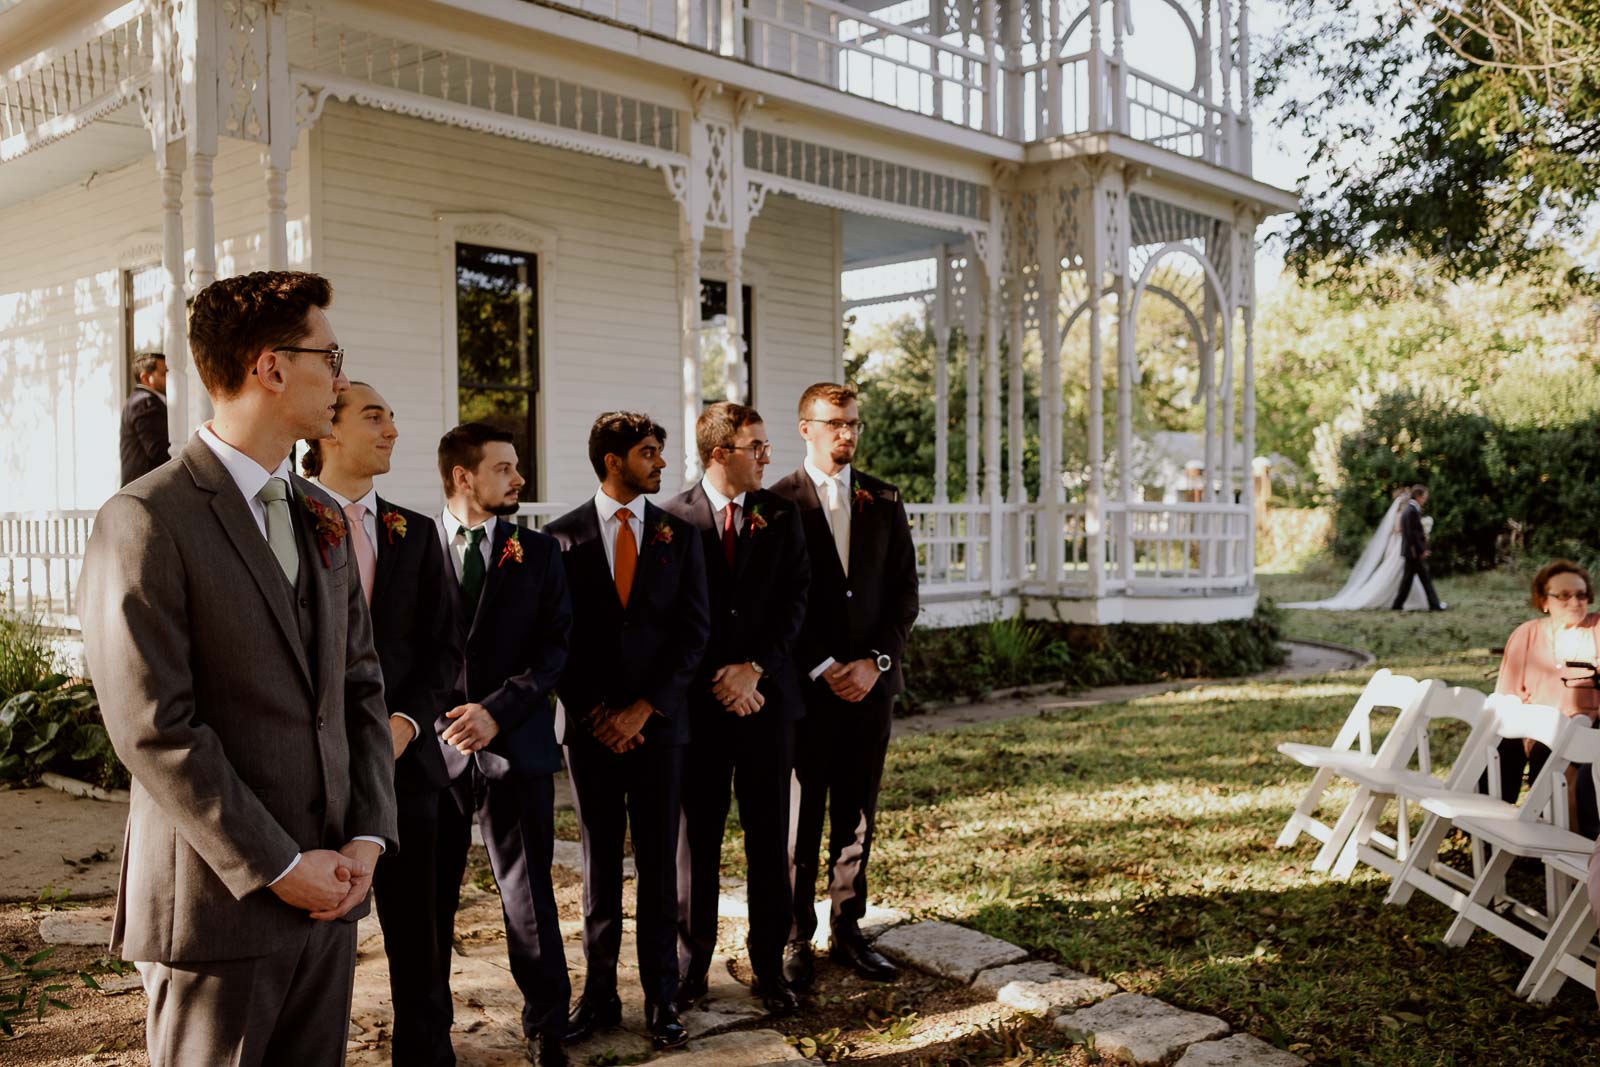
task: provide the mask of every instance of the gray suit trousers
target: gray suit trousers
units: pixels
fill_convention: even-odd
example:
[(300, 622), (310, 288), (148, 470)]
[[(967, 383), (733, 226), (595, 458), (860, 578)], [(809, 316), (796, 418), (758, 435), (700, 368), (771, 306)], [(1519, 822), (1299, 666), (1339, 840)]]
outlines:
[(262, 957), (189, 963), (138, 963), (148, 1000), (147, 1043), (152, 1067), (269, 1067), (273, 1065), (344, 1065), (352, 1000), (357, 925), (349, 922), (314, 922), (282, 949)]

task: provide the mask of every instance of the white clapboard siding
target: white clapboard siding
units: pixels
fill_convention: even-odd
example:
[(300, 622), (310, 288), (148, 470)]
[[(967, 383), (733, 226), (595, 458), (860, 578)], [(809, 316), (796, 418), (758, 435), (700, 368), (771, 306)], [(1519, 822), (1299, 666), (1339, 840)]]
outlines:
[[(439, 498), (434, 446), (455, 415), (455, 397), (445, 395), (446, 359), (454, 359), (453, 340), (443, 337), (444, 299), (453, 300), (439, 215), (491, 213), (509, 216), (556, 237), (555, 258), (540, 262), (543, 321), (540, 497), (573, 503), (594, 492), (586, 448), (588, 428), (597, 412), (620, 407), (649, 411), (669, 430), (672, 459), (663, 487), (676, 487), (681, 429), (676, 263), (678, 209), (656, 171), (356, 107), (330, 104), (313, 135), (319, 177), (312, 259), (335, 285), (332, 322), (350, 354), (350, 374), (372, 381), (396, 410), (402, 433), (383, 492), (397, 501), (432, 510)], [(772, 196), (752, 229), (746, 257), (747, 281), (756, 285), (758, 405), (772, 410), (770, 430), (788, 464), (798, 463), (793, 411), (801, 389), (832, 372), (836, 344), (833, 212)], [(705, 256), (720, 255), (720, 235), (710, 233)]]
[[(120, 253), (136, 243), (160, 244), (161, 188), (152, 157), (147, 158), (0, 211), (0, 231), (13, 254), (0, 258), (0, 468), (9, 472), (0, 482), (0, 511), (95, 508), (116, 489), (119, 478), (118, 426), (126, 372), (119, 281)], [(264, 267), (265, 182), (258, 147), (224, 139), (214, 170), (214, 207), (220, 276)], [(309, 222), (309, 174), (304, 147), (295, 152), (289, 185), (290, 265), (297, 265)], [(184, 193), (186, 239), (193, 238), (192, 194), (186, 174)]]

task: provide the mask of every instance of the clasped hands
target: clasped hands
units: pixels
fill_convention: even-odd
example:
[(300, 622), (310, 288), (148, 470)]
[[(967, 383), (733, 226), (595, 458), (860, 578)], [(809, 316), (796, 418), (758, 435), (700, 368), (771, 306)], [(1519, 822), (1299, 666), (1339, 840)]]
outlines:
[(727, 710), (740, 717), (754, 714), (764, 706), (765, 698), (757, 689), (762, 674), (749, 662), (723, 665), (712, 676), (712, 694)]
[(333, 921), (342, 917), (365, 900), (371, 887), (373, 874), (382, 850), (378, 844), (368, 841), (351, 841), (339, 850), (313, 850), (302, 853), (299, 860), (288, 873), (269, 887), (285, 903), (309, 913), (311, 920)]
[(876, 685), (880, 674), (876, 662), (868, 657), (845, 663), (834, 663), (821, 673), (820, 680), (827, 684), (835, 695), (846, 702), (860, 702)]
[(588, 727), (595, 739), (615, 753), (622, 754), (644, 744), (642, 733), (643, 727), (655, 710), (647, 700), (641, 698), (621, 708), (610, 708), (602, 704), (595, 706), (586, 717)]

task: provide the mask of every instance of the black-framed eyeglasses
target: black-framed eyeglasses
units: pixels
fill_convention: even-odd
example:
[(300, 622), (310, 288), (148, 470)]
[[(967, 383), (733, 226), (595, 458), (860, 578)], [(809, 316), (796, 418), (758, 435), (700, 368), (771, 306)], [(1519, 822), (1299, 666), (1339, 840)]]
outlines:
[(754, 442), (744, 445), (728, 445), (723, 447), (730, 451), (741, 451), (750, 450), (755, 459), (770, 459), (773, 452), (772, 443), (763, 441), (761, 442)]
[(1588, 602), (1591, 598), (1591, 594), (1585, 590), (1578, 592), (1547, 593), (1547, 597), (1565, 603), (1572, 600), (1577, 600), (1581, 602)]
[(336, 346), (329, 348), (318, 348), (287, 346), (281, 346), (272, 350), (278, 352), (305, 353), (315, 353), (323, 356), (328, 363), (334, 378), (340, 377), (346, 353), (342, 347)]
[(858, 437), (864, 430), (867, 424), (862, 420), (849, 420), (808, 418), (803, 421), (824, 424), (835, 433), (840, 433), (847, 430)]

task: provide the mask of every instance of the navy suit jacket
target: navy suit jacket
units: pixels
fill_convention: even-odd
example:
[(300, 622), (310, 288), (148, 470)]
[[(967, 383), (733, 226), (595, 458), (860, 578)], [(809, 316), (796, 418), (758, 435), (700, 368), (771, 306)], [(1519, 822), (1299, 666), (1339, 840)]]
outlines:
[[(497, 522), (485, 580), (474, 617), (465, 624), (465, 664), (459, 685), (466, 701), (484, 705), (501, 729), (487, 747), (472, 757), (487, 778), (550, 775), (560, 769), (561, 757), (554, 733), (554, 691), (568, 658), (572, 623), (571, 602), (557, 544), (550, 537), (502, 519)], [(465, 760), (452, 748), (444, 753), (453, 777), (465, 769)], [(451, 721), (440, 717), (435, 727), (441, 735)]]
[(1401, 511), (1400, 521), (1403, 558), (1411, 560), (1421, 560), (1428, 547), (1428, 541), (1420, 510), (1413, 501), (1408, 501)]
[(574, 607), (573, 650), (557, 688), (566, 712), (566, 743), (597, 745), (589, 732), (588, 716), (598, 705), (619, 709), (643, 697), (656, 710), (643, 729), (646, 745), (683, 745), (689, 738), (688, 692), (706, 648), (709, 631), (709, 613), (703, 552), (696, 528), (646, 501), (642, 518), (644, 533), (626, 609), (618, 596), (600, 533), (600, 519), (592, 499), (547, 525), (546, 530), (560, 545)]
[[(374, 639), (384, 679), (386, 706), (391, 713), (399, 712), (413, 718), (420, 732), (402, 753), (395, 766), (395, 789), (402, 807), (408, 799), (442, 787), (449, 782), (445, 762), (433, 730), (436, 720), (455, 705), (462, 652), (459, 593), (432, 519), (378, 497), (376, 518), (377, 558), (371, 607)], [(386, 514), (399, 516), (399, 523), (385, 518)]]
[(805, 618), (810, 566), (798, 512), (791, 503), (764, 489), (746, 493), (744, 527), (736, 539), (734, 568), (729, 570), (723, 545), (721, 516), (716, 514), (700, 482), (665, 503), (664, 509), (694, 526), (700, 533), (705, 562), (711, 621), (709, 644), (691, 691), (694, 713), (729, 714), (711, 692), (711, 676), (725, 664), (754, 662), (764, 671), (758, 687), (766, 702), (759, 714), (795, 720), (805, 713), (792, 652)]

